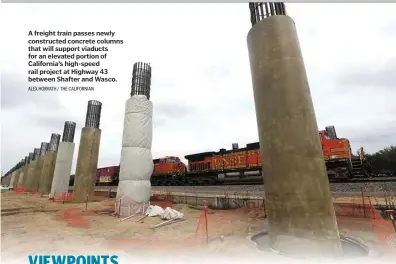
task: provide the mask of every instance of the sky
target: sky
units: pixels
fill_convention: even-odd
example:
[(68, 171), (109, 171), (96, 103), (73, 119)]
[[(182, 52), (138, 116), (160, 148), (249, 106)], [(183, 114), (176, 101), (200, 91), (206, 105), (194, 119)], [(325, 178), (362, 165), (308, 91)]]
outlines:
[[(75, 170), (81, 130), (84, 125), (88, 100), (98, 100), (103, 103), (100, 127), (102, 131), (98, 167), (118, 165), (120, 160), (125, 101), (129, 98), (133, 64), (138, 61), (151, 63), (152, 71), (151, 100), (154, 104), (152, 153), (154, 158), (165, 156), (178, 156), (182, 159), (185, 155), (224, 148), (230, 149), (233, 143), (239, 143), (240, 147), (258, 140), (258, 136), (247, 46), (247, 34), (251, 27), (248, 4), (238, 4), (14, 4), (2, 4), (0, 8), (1, 46), (1, 171), (7, 171), (42, 142), (49, 142), (51, 133), (62, 134), (64, 121), (73, 121), (77, 123), (74, 141), (76, 143), (72, 174)], [(286, 10), (295, 21), (304, 59), (319, 128), (334, 124), (338, 136), (350, 139), (354, 153), (362, 146), (371, 153), (396, 143), (396, 4), (286, 4)], [(27, 90), (28, 30), (115, 31), (114, 39), (124, 39), (124, 45), (111, 45), (105, 65), (119, 82), (101, 85), (95, 84), (95, 92), (32, 92)]]

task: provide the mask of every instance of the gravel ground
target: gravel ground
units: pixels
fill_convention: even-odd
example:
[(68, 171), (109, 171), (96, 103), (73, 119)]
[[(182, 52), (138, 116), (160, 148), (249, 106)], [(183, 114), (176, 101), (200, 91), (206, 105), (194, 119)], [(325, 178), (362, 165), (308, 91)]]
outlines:
[[(153, 191), (160, 191), (164, 193), (169, 192), (183, 191), (184, 192), (205, 194), (203, 193), (214, 194), (243, 195), (246, 194), (255, 194), (259, 196), (262, 196), (264, 192), (264, 185), (231, 185), (229, 186), (194, 186), (196, 187), (188, 186), (176, 186), (156, 187), (152, 187)], [(364, 195), (371, 195), (380, 193), (385, 192), (391, 192), (396, 193), (396, 182), (379, 182), (377, 183), (331, 183), (330, 185), (333, 193), (360, 193), (363, 189)]]

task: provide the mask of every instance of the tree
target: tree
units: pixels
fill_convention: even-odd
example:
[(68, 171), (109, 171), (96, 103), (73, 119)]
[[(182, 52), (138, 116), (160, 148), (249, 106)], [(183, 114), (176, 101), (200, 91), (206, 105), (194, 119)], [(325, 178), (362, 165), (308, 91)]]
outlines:
[(373, 172), (377, 174), (386, 174), (391, 175), (393, 172), (393, 176), (396, 176), (396, 146), (391, 145), (391, 146), (377, 152), (373, 154), (367, 154), (367, 158), (369, 161), (372, 167)]

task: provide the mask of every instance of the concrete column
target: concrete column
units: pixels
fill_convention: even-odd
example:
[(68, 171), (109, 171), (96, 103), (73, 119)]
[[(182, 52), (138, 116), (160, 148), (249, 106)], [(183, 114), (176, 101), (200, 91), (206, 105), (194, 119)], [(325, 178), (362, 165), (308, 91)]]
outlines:
[(32, 193), (38, 192), (40, 182), (41, 178), (42, 169), (43, 167), (44, 159), (40, 157), (38, 157), (36, 161), (35, 160), (36, 164), (34, 168), (33, 177), (32, 182), (30, 188)]
[(256, 111), (263, 167), (266, 207), (268, 215), (269, 233), (272, 248), (280, 253), (291, 254), (297, 253), (312, 256), (332, 256), (341, 254), (341, 247), (335, 214), (320, 141), (318, 134), (318, 129), (304, 64), (294, 22), (288, 15), (277, 15), (265, 18), (253, 26), (249, 32), (247, 38)]
[(34, 192), (33, 187), (34, 183), (36, 182), (35, 177), (35, 172), (37, 164), (37, 160), (35, 160), (30, 163), (32, 164), (29, 164), (28, 172), (27, 187), (26, 187), (28, 192)]
[(59, 146), (54, 173), (54, 176), (51, 189), (50, 198), (61, 195), (66, 192), (68, 192), (69, 183), (72, 165), (74, 149), (76, 144), (69, 142), (61, 142)]
[(91, 200), (93, 197), (94, 188), (97, 170), (98, 157), (99, 153), (101, 130), (97, 128), (85, 127), (82, 129), (80, 142), (77, 163), (76, 171), (74, 181), (74, 186), (72, 198), (73, 202), (85, 202), (88, 194), (88, 200)]
[(20, 178), (21, 168), (19, 168), (16, 172), (12, 187), (15, 188), (18, 186), (19, 178)]
[(24, 190), (27, 191), (29, 175), (29, 172), (31, 163), (27, 164), (25, 169), (24, 174), (23, 180), (22, 187), (26, 189)]
[(12, 187), (14, 183), (15, 178), (17, 171), (17, 170), (13, 172), (12, 172), (9, 186)]
[(41, 174), (38, 192), (45, 194), (49, 194), (51, 190), (51, 187), (53, 178), (56, 159), (56, 155), (57, 155), (56, 151), (50, 150), (49, 149), (45, 155), (45, 156), (41, 173)]
[(26, 180), (28, 172), (29, 164), (27, 164), (23, 167), (21, 175), (20, 176), (18, 183), (18, 188), (26, 188)]

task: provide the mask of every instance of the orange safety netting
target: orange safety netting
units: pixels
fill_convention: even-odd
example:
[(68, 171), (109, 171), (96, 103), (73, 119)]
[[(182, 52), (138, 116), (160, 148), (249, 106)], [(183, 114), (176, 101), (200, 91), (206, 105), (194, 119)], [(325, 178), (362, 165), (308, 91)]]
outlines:
[(173, 203), (173, 202), (172, 198), (167, 198), (164, 200), (160, 199), (156, 196), (152, 196), (151, 198), (150, 196), (150, 205), (154, 206), (158, 206), (165, 209), (167, 207), (172, 207)]
[(56, 201), (56, 202), (60, 202), (71, 201), (72, 199), (72, 193), (66, 192), (63, 193), (59, 195), (55, 195), (54, 197), (50, 197), (49, 200)]
[(363, 197), (349, 197), (342, 200), (344, 201), (336, 202), (334, 204), (335, 214), (338, 216), (344, 216), (353, 217), (366, 218), (375, 219), (376, 215), (376, 209), (373, 207), (371, 199), (367, 196)]
[[(363, 220), (363, 219), (367, 219), (366, 226), (374, 233), (385, 252), (389, 254), (396, 254), (396, 231), (393, 225), (392, 220), (388, 218), (385, 214), (381, 215), (380, 211), (376, 209), (376, 203), (372, 197), (366, 196), (360, 197), (351, 197), (340, 199), (341, 201), (334, 203), (334, 207), (338, 222), (343, 223), (348, 219), (344, 217), (352, 217)], [(393, 210), (389, 210), (390, 213), (393, 213)]]
[(25, 192), (26, 189), (21, 187), (22, 188), (13, 188), (13, 190), (12, 191), (17, 193), (21, 193)]
[[(372, 209), (375, 213), (374, 218), (372, 221), (373, 230), (374, 230), (379, 241), (383, 247), (385, 252), (396, 255), (396, 231), (392, 223), (392, 219), (388, 220), (385, 220), (381, 215), (378, 210), (376, 210), (374, 206), (371, 202)], [(393, 210), (389, 210), (392, 211), (389, 213), (393, 213)]]
[(203, 209), (202, 209), (200, 217), (199, 217), (197, 226), (194, 238), (197, 241), (202, 241), (202, 239), (206, 239), (207, 244), (208, 242), (209, 237), (208, 232), (208, 223), (207, 218), (208, 212), (207, 208), (206, 201), (203, 201), (204, 205)]

